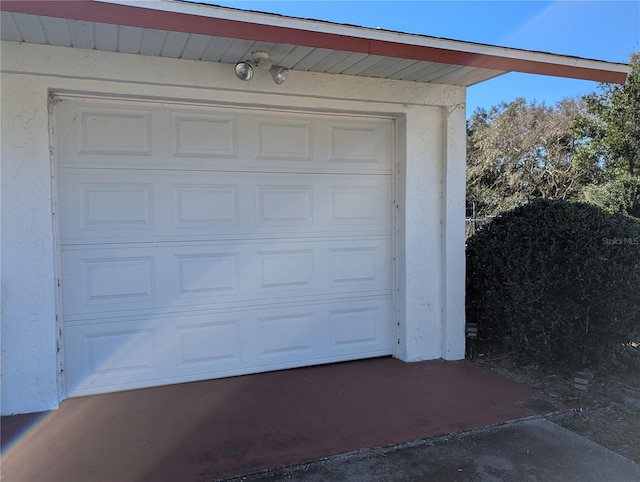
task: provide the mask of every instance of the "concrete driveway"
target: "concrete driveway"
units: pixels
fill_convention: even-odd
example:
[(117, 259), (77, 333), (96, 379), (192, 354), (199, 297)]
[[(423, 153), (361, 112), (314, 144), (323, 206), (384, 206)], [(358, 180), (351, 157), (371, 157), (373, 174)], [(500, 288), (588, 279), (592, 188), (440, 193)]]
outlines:
[(462, 433), (433, 438), (380, 449), (364, 450), (311, 463), (228, 480), (236, 482), (293, 480), (303, 482), (370, 482), (374, 481), (397, 482), (423, 481), (438, 482), (574, 482), (640, 482), (640, 465), (545, 419), (529, 419)]
[[(527, 386), (514, 382), (469, 361), (404, 363), (391, 357), (365, 360), (69, 399), (56, 410), (48, 413), (2, 417), (2, 481), (80, 482), (204, 482), (259, 473), (264, 478), (264, 470), (311, 463), (287, 472), (271, 472), (267, 477), (300, 480), (547, 480), (547, 476), (561, 473), (557, 466), (571, 468), (570, 473), (592, 475), (605, 466), (608, 474), (614, 474), (613, 465), (626, 466), (630, 463), (605, 451), (607, 464), (595, 456), (601, 452), (578, 437), (544, 421), (511, 422), (561, 412), (568, 407)], [(567, 480), (590, 480), (582, 476)], [(505, 474), (513, 479), (495, 478)], [(318, 465), (312, 461), (328, 459)]]

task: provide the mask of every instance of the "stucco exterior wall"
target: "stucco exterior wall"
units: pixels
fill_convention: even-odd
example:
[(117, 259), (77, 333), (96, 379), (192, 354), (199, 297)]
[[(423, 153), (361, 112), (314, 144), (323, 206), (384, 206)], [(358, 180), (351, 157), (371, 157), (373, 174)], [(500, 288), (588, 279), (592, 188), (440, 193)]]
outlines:
[(395, 355), (402, 360), (413, 361), (438, 358), (459, 359), (464, 356), (464, 215), (465, 149), (465, 88), (292, 71), (285, 83), (277, 87), (268, 75), (256, 75), (250, 83), (237, 80), (231, 65), (6, 42), (2, 42), (2, 139), (1, 192), (2, 358), (2, 415), (54, 409), (62, 399), (62, 373), (57, 278), (55, 148), (50, 152), (48, 101), (51, 93), (110, 96), (184, 102), (228, 104), (330, 112), (350, 112), (394, 116), (398, 124), (396, 185), (395, 282), (394, 294), (397, 317), (393, 322), (397, 340)]

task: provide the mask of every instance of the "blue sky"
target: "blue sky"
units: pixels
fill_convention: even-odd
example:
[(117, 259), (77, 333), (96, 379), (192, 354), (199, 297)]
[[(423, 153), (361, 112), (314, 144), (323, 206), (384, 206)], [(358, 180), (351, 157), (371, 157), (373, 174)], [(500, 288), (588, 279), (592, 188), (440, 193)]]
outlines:
[[(230, 1), (204, 0), (210, 4), (356, 25), (453, 39), (617, 62), (627, 62), (631, 53), (640, 50), (640, 0), (609, 1), (569, 0), (551, 1), (437, 1), (425, 0), (403, 1), (373, 0), (347, 1), (335, 0), (313, 1), (256, 1), (242, 0)], [(503, 101), (508, 102), (518, 97), (553, 104), (563, 98), (584, 95), (596, 90), (598, 83), (525, 74), (508, 74), (468, 89), (467, 114), (479, 107), (488, 108)]]

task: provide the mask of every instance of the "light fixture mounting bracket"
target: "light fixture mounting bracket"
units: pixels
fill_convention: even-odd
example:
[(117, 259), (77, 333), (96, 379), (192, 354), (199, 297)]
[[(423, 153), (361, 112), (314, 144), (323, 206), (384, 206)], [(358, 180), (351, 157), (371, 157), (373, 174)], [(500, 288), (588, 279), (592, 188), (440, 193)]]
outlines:
[(272, 67), (273, 63), (269, 57), (269, 53), (262, 51), (253, 51), (252, 54), (253, 64), (261, 69), (268, 70)]

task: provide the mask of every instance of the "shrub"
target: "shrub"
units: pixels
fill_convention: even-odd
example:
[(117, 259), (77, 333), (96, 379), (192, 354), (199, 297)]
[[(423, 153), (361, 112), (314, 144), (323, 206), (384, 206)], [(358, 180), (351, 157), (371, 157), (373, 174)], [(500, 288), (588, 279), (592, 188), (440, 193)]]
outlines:
[(555, 200), (538, 200), (505, 213), (470, 238), (467, 244), (467, 321), (478, 323), (481, 338), (497, 342), (519, 358), (545, 366), (555, 366), (570, 369), (585, 367), (597, 368), (606, 365), (614, 351), (622, 344), (630, 343), (640, 324), (640, 223), (627, 216), (608, 213), (593, 205)]

